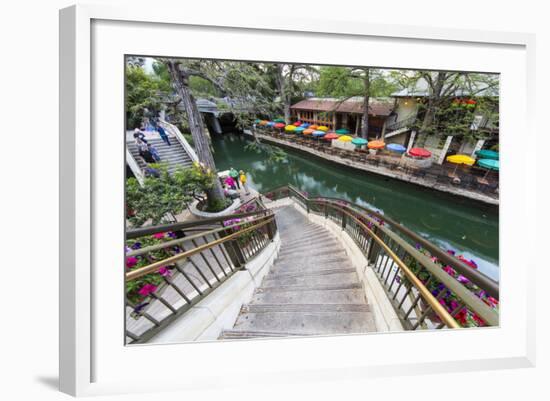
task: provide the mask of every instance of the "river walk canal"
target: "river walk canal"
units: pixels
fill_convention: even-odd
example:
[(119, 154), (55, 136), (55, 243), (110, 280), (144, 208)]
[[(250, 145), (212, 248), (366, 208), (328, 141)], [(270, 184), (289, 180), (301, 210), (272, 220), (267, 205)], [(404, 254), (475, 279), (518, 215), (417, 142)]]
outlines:
[(317, 195), (340, 198), (381, 211), (444, 249), (452, 249), (477, 263), (481, 272), (497, 281), (499, 277), (498, 258), (499, 235), (498, 208), (448, 194), (430, 190), (411, 184), (337, 165), (318, 158), (287, 150), (288, 160), (282, 163), (268, 162), (265, 154), (244, 150), (247, 140), (240, 135), (227, 134), (213, 139), (214, 156), (218, 170), (224, 170), (232, 167), (247, 171), (250, 186), (261, 192), (280, 186), (291, 184), (311, 195)]

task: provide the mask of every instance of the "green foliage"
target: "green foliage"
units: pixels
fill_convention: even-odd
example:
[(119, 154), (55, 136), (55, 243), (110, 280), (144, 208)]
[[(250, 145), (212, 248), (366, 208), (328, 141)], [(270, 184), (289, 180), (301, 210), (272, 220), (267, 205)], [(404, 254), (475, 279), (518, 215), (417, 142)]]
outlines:
[(162, 164), (151, 164), (159, 173), (159, 177), (146, 177), (142, 187), (135, 178), (128, 179), (126, 186), (126, 199), (128, 212), (128, 220), (132, 226), (138, 227), (150, 221), (153, 226), (165, 222), (167, 214), (180, 214), (188, 203), (194, 199), (202, 200), (204, 192), (212, 187), (216, 176), (213, 172), (196, 163), (192, 168), (179, 168), (171, 175), (168, 171), (167, 166)]
[(266, 161), (276, 163), (281, 163), (287, 161), (287, 153), (283, 149), (263, 143), (257, 139), (256, 141), (252, 141), (244, 147), (244, 150), (259, 153), (257, 154), (263, 153), (267, 155)]
[(317, 83), (316, 92), (318, 96), (342, 98), (365, 95), (365, 89), (363, 77), (367, 70), (370, 78), (369, 96), (376, 97), (385, 97), (389, 96), (399, 88), (398, 84), (392, 79), (391, 75), (383, 70), (378, 69), (357, 69), (349, 67), (340, 67), (331, 66), (320, 68), (319, 80)]
[(126, 104), (127, 128), (139, 127), (143, 119), (147, 113), (154, 114), (163, 109), (162, 98), (171, 90), (169, 81), (162, 77), (147, 73), (140, 65), (130, 64), (126, 66)]

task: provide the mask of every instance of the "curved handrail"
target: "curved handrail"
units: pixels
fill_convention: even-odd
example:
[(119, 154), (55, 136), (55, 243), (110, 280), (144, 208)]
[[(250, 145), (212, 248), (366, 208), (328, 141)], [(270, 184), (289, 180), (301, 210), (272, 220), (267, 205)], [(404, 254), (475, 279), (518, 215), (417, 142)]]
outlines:
[(235, 232), (226, 236), (204, 244), (200, 245), (193, 249), (182, 253), (177, 254), (168, 258), (157, 261), (150, 264), (128, 272), (125, 275), (126, 280), (133, 280), (156, 271), (161, 267), (171, 264), (199, 253), (203, 251), (231, 240), (242, 235), (243, 234), (264, 226), (269, 223), (275, 218), (272, 214), (271, 216), (262, 222)]
[(241, 218), (259, 215), (264, 215), (272, 214), (271, 210), (263, 209), (255, 211), (244, 213), (226, 215), (217, 217), (207, 218), (191, 222), (183, 222), (167, 224), (135, 229), (127, 231), (126, 239), (133, 239), (152, 234), (169, 231), (178, 231), (196, 227), (199, 227), (214, 223), (218, 223), (232, 219)]
[[(442, 250), (434, 244), (389, 217), (378, 212), (345, 200), (331, 197), (318, 196), (308, 197), (301, 193), (298, 189), (291, 185), (286, 185), (266, 191), (263, 193), (275, 192), (284, 189), (288, 189), (292, 191), (300, 197), (306, 202), (314, 200), (324, 200), (338, 204), (342, 206), (341, 202), (345, 203), (347, 207), (351, 209), (355, 208), (365, 212), (383, 220), (393, 228), (420, 245), (444, 263), (449, 265), (465, 277), (484, 290), (492, 297), (499, 299), (499, 287), (498, 283), (478, 271), (473, 269), (452, 255)], [(350, 204), (353, 208), (349, 207)]]

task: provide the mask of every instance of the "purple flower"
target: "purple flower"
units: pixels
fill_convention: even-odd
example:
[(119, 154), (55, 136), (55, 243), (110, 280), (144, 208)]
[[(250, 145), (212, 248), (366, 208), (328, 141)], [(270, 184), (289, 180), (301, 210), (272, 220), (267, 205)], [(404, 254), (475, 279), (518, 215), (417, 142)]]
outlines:
[(177, 238), (177, 235), (173, 232), (171, 231), (167, 233), (167, 235), (169, 238), (173, 238), (173, 239)]
[(159, 274), (164, 277), (168, 277), (171, 276), (172, 273), (171, 272), (167, 267), (163, 266), (159, 268), (158, 271)]
[(421, 249), (421, 246), (418, 242), (417, 244), (416, 242), (415, 247), (417, 250)]
[(136, 250), (141, 248), (142, 246), (141, 242), (136, 242), (130, 247), (135, 250)]
[(448, 251), (447, 249), (447, 253), (454, 256), (456, 252), (453, 250), (449, 249)]
[(141, 303), (137, 305), (136, 305), (133, 311), (134, 313), (138, 313), (150, 303), (148, 302), (143, 302), (145, 303)]
[(463, 276), (464, 275), (459, 275), (457, 278), (458, 281), (463, 284), (467, 284), (470, 283), (470, 280)]

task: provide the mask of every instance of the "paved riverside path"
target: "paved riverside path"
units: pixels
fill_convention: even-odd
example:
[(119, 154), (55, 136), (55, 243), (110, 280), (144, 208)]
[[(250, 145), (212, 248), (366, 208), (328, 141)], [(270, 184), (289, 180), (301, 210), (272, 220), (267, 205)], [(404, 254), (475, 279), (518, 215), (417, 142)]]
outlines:
[(220, 339), (244, 339), (248, 338), (355, 333), (371, 332), (376, 331), (373, 315), (356, 272), (342, 246), (325, 228), (310, 222), (292, 206), (286, 206), (276, 209), (276, 219), (281, 238), (281, 250), (275, 263), (253, 295), (250, 303), (243, 305), (232, 330), (226, 330), (221, 334)]

